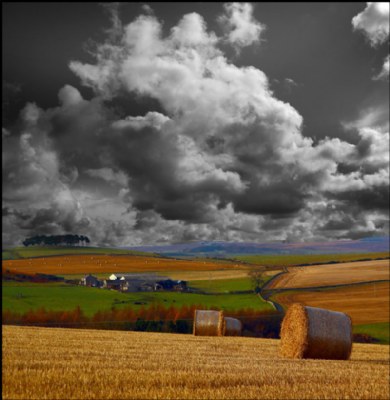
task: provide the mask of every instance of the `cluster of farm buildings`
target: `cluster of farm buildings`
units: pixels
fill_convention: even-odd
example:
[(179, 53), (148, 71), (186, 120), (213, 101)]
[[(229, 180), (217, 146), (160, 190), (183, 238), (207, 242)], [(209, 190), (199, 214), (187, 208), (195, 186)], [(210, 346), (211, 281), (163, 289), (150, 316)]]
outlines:
[(83, 277), (80, 281), (80, 285), (92, 287), (96, 287), (121, 291), (126, 292), (153, 291), (187, 291), (187, 282), (182, 280), (173, 280), (153, 275), (131, 274), (112, 274), (106, 279), (100, 280), (96, 277), (90, 274)]

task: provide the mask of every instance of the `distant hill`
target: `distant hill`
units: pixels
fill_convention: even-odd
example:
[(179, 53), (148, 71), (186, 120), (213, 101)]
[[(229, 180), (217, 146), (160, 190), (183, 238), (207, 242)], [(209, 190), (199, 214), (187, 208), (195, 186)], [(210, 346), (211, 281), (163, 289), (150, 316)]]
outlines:
[(63, 246), (32, 246), (30, 247), (16, 247), (2, 250), (2, 260), (8, 260), (25, 258), (70, 255), (93, 254), (118, 255), (127, 255), (148, 256), (153, 257), (157, 255), (141, 251), (114, 248), (96, 247)]
[(327, 254), (354, 253), (389, 252), (389, 235), (382, 237), (373, 237), (356, 240), (343, 240), (323, 242), (283, 243), (279, 242), (271, 243), (241, 243), (237, 242), (209, 241), (176, 244), (161, 246), (148, 246), (126, 247), (125, 249), (130, 250), (143, 251), (157, 253), (167, 256), (174, 257), (226, 257), (234, 255), (243, 255), (260, 254), (264, 255), (295, 254)]

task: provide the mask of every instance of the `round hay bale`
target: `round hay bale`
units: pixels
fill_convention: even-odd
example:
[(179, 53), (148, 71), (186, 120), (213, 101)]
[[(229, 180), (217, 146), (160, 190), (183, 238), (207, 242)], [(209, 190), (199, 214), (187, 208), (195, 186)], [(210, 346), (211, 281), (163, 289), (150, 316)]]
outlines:
[(225, 323), (224, 318), (223, 311), (207, 310), (195, 310), (194, 315), (193, 334), (196, 336), (222, 336), (224, 328)]
[(242, 330), (242, 324), (240, 320), (233, 318), (229, 317), (225, 317), (225, 321), (223, 335), (226, 336), (241, 336)]
[(350, 317), (344, 313), (306, 306), (296, 303), (288, 309), (281, 326), (281, 331), (280, 352), (282, 356), (289, 358), (301, 358), (326, 359), (345, 360), (349, 359), (352, 347), (352, 326)]

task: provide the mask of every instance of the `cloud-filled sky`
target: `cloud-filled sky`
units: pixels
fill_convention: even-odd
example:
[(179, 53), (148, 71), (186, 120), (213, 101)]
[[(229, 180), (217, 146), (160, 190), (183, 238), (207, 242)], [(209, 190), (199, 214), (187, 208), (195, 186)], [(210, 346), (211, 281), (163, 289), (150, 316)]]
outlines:
[(389, 3), (3, 3), (3, 237), (3, 246), (18, 244), (26, 237), (37, 234), (79, 233), (90, 237), (93, 244), (125, 246), (172, 243), (200, 240), (249, 241), (305, 241), (350, 239), (389, 234), (389, 55)]

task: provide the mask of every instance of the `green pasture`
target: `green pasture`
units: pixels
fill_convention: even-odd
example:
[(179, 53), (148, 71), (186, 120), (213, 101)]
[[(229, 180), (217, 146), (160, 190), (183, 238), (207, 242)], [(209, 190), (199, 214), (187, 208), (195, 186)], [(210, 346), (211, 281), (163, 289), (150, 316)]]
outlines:
[(3, 250), (2, 253), (2, 260), (12, 260), (20, 258), (13, 250)]
[(344, 254), (324, 254), (286, 255), (241, 255), (231, 256), (232, 258), (252, 264), (271, 266), (292, 266), (304, 264), (323, 264), (335, 262), (335, 263), (344, 262), (373, 260), (378, 259), (384, 259), (389, 258), (389, 252), (378, 252), (376, 253)]
[(33, 246), (29, 247), (17, 247), (10, 249), (6, 249), (2, 251), (2, 259), (4, 260), (39, 257), (53, 256), (70, 255), (96, 254), (105, 255), (123, 255), (156, 256), (156, 254), (127, 250), (111, 248), (93, 247), (65, 246), (55, 246), (51, 247), (37, 246)]
[(225, 279), (203, 280), (190, 281), (189, 285), (191, 288), (195, 288), (203, 291), (207, 293), (225, 293), (241, 291), (248, 291), (252, 290), (252, 286), (251, 282), (249, 278), (237, 278), (235, 279)]
[(383, 323), (379, 323), (365, 324), (353, 326), (353, 333), (367, 334), (372, 337), (378, 339), (381, 344), (390, 344), (390, 322), (385, 322)]
[(171, 292), (150, 292), (122, 293), (118, 291), (69, 285), (61, 283), (42, 284), (3, 282), (2, 309), (23, 313), (29, 310), (44, 307), (48, 310), (72, 310), (79, 305), (86, 315), (93, 315), (96, 311), (109, 309), (114, 306), (119, 308), (131, 306), (136, 309), (142, 306), (147, 307), (153, 303), (159, 303), (168, 307), (172, 305), (177, 306), (196, 304), (226, 310), (235, 310), (245, 308), (251, 308), (257, 310), (272, 310), (271, 306), (252, 293), (244, 294), (202, 294)]
[[(203, 291), (207, 293), (225, 293), (234, 292), (251, 291), (254, 289), (250, 277), (246, 278), (223, 279), (207, 280), (200, 280), (192, 281), (188, 284), (191, 288), (195, 288)], [(272, 275), (266, 275), (264, 279), (264, 283), (270, 280), (277, 272), (277, 271)]]

